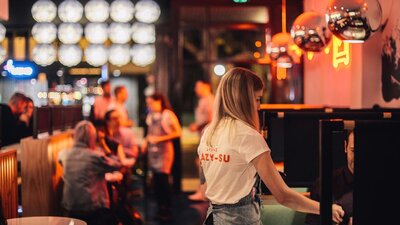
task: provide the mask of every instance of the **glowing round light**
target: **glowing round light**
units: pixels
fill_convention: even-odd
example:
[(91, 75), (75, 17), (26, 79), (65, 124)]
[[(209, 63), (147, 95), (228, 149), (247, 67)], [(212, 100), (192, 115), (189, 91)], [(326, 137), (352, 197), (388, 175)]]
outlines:
[(48, 44), (54, 41), (57, 37), (57, 28), (55, 24), (47, 22), (42, 22), (44, 23), (37, 23), (33, 26), (32, 31), (32, 36), (35, 41), (39, 43)]
[(216, 65), (215, 65), (213, 70), (216, 75), (221, 76), (225, 74), (226, 73), (226, 69), (225, 66), (221, 65), (222, 64), (218, 64)]
[(48, 0), (39, 0), (34, 3), (31, 9), (31, 12), (32, 16), (36, 22), (49, 22), (53, 21), (56, 16), (57, 12), (57, 8), (55, 4), (52, 1)]
[(127, 65), (125, 64), (129, 63), (130, 59), (129, 45), (125, 44), (112, 44), (109, 50), (109, 62), (113, 64), (113, 65), (120, 66)]
[(61, 21), (66, 22), (70, 22), (75, 23), (82, 19), (83, 11), (83, 7), (81, 3), (79, 1), (75, 0), (65, 0), (59, 5), (58, 10), (58, 14)]
[(120, 44), (124, 44), (130, 41), (131, 35), (131, 28), (129, 23), (115, 23), (115, 22), (111, 24), (109, 28), (109, 36), (110, 40), (114, 43)]
[(60, 63), (61, 63), (66, 66), (70, 66), (69, 67), (77, 65), (80, 61), (81, 63), (82, 54), (82, 50), (76, 45), (66, 44), (62, 44), (59, 49), (58, 52), (58, 56)]
[(133, 44), (131, 51), (132, 59), (132, 63), (136, 64), (135, 65), (143, 67), (148, 65), (154, 62), (156, 57), (155, 48), (155, 46), (153, 45), (147, 45), (135, 44), (134, 46)]
[(107, 24), (105, 23), (88, 23), (85, 27), (84, 31), (85, 35), (85, 38), (91, 43), (95, 44), (99, 44), (103, 43), (107, 40), (108, 36), (108, 31)]
[(112, 72), (112, 73), (114, 77), (119, 77), (121, 75), (121, 71), (118, 69), (117, 69)]
[(86, 48), (84, 52), (85, 58), (88, 63), (93, 66), (100, 66), (106, 64), (108, 59), (108, 52), (105, 46), (97, 44), (92, 44), (94, 45), (90, 45)]
[(103, 22), (107, 20), (109, 16), (109, 12), (110, 8), (108, 2), (104, 0), (89, 0), (91, 1), (87, 2), (84, 9), (85, 13), (85, 17), (91, 22)]
[(128, 22), (132, 20), (133, 19), (134, 11), (134, 5), (131, 1), (127, 0), (115, 0), (111, 3), (110, 10), (110, 17), (116, 22)]
[(154, 43), (156, 39), (155, 32), (155, 26), (152, 24), (147, 24), (143, 23), (137, 22), (132, 25), (132, 40), (137, 43), (140, 44), (145, 44)]
[(6, 29), (5, 26), (0, 23), (0, 42), (4, 40), (5, 38), (6, 33)]
[(135, 8), (136, 14), (135, 12), (135, 17), (138, 21), (146, 23), (153, 23), (157, 21), (159, 19), (161, 12), (159, 5), (154, 1), (150, 0), (141, 0), (136, 3)]
[(292, 26), (291, 31), (291, 36), (293, 39), (294, 43), (302, 49), (306, 51), (318, 52), (324, 49), (331, 39), (332, 33), (327, 29), (324, 17), (320, 14), (316, 12), (305, 12), (298, 16), (295, 20)]
[(58, 29), (58, 37), (61, 42), (65, 44), (74, 44), (78, 42), (81, 38), (82, 36), (83, 30), (81, 25), (77, 23), (61, 23)]
[(382, 10), (378, 0), (330, 0), (327, 7), (326, 18), (329, 30), (337, 37), (345, 41), (356, 43), (361, 43), (368, 39), (381, 26), (382, 14)]
[(281, 52), (286, 52), (289, 50), (289, 46), (294, 43), (289, 33), (283, 32), (279, 32), (281, 33), (278, 33), (273, 36), (271, 41), (268, 47), (267, 51), (272, 59), (275, 60), (277, 59)]
[(3, 63), (6, 58), (6, 51), (0, 44), (0, 64)]
[(32, 53), (33, 61), (37, 64), (43, 66), (47, 66), (51, 64), (55, 61), (56, 57), (56, 53), (55, 49), (52, 45), (46, 44), (37, 44), (33, 49)]

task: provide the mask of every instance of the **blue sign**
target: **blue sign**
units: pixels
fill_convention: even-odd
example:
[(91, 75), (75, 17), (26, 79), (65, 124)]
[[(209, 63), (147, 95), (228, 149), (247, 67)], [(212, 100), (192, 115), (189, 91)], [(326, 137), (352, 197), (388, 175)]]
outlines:
[(36, 64), (30, 61), (15, 61), (11, 59), (7, 60), (3, 67), (6, 76), (9, 77), (17, 79), (28, 79), (35, 78), (37, 74), (37, 71)]

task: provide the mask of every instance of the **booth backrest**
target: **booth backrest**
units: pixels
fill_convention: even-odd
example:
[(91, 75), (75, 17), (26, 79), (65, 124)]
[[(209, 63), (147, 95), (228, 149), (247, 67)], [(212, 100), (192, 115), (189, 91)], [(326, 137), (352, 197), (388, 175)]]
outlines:
[(1, 150), (0, 153), (0, 196), (3, 212), (6, 219), (13, 218), (17, 217), (18, 199), (18, 184), (17, 177), (18, 179), (17, 164), (17, 151), (14, 149), (10, 150)]

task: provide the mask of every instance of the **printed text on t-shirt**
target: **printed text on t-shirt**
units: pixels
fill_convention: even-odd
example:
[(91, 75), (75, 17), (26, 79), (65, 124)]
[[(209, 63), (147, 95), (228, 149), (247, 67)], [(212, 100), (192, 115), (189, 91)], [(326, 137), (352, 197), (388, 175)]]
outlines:
[(222, 154), (203, 153), (202, 152), (200, 159), (202, 161), (214, 161), (225, 162), (229, 162), (230, 160), (230, 155)]

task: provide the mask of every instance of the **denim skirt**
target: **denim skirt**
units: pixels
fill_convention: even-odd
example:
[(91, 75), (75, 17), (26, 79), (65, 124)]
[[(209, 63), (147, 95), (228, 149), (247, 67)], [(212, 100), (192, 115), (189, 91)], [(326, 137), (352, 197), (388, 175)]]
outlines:
[(226, 204), (220, 205), (210, 204), (207, 213), (206, 219), (203, 225), (262, 225), (260, 217), (260, 203), (256, 201), (252, 195), (250, 194), (245, 197), (241, 199), (238, 203), (232, 204)]

